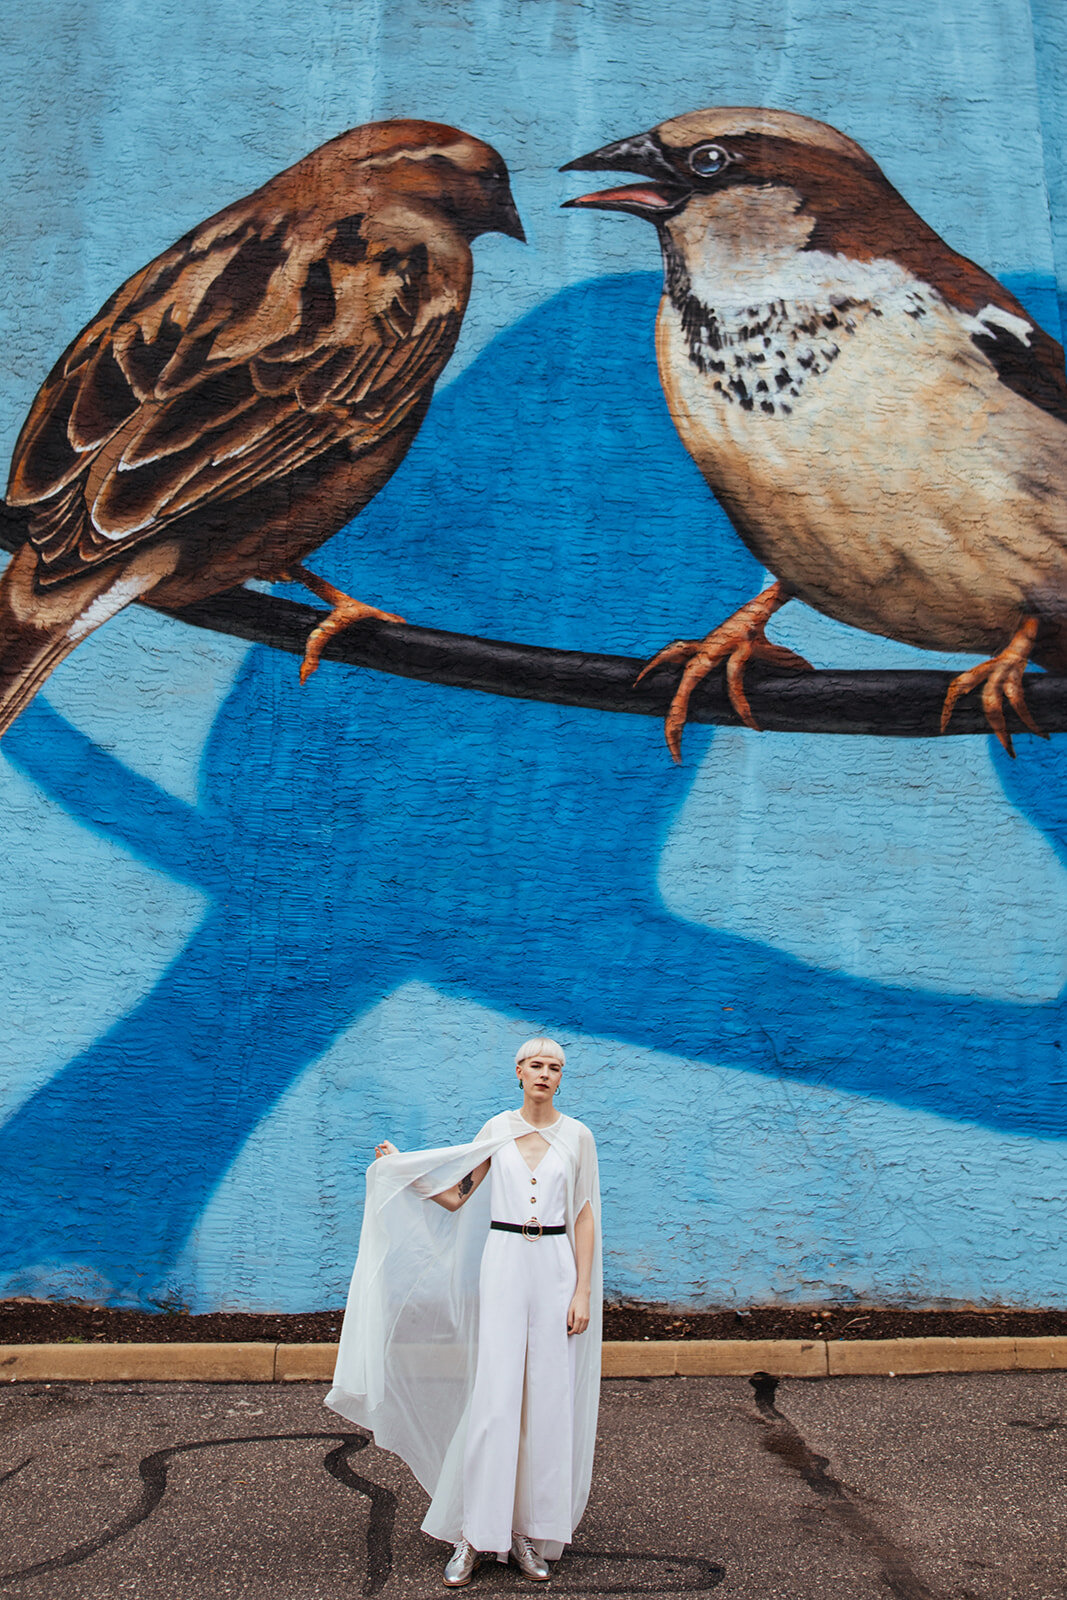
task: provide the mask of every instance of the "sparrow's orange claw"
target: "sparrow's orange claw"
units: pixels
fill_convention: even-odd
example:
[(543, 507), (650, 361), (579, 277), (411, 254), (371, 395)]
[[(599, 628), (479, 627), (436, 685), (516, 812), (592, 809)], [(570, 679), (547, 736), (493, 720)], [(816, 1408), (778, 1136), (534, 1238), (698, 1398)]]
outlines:
[(356, 622), (370, 618), (396, 623), (404, 623), (404, 618), (353, 599), (348, 599), (343, 603), (335, 606), (326, 619), (313, 630), (306, 643), (305, 652), (300, 669), (300, 681), (303, 685), (317, 669), (325, 646), (332, 637)]
[(1006, 699), (1027, 729), (1043, 739), (1049, 737), (1035, 722), (1026, 703), (1023, 688), (1023, 678), (1039, 628), (1038, 618), (1027, 617), (1006, 647), (998, 654), (957, 676), (949, 686), (942, 710), (940, 728), (942, 734), (947, 730), (955, 705), (960, 698), (982, 683), (982, 705), (991, 728), (1009, 756), (1015, 758), (1014, 744), (1006, 725), (1003, 703)]
[(327, 581), (318, 577), (299, 564), (291, 564), (284, 575), (285, 580), (298, 582), (332, 606), (329, 614), (311, 632), (306, 642), (304, 655), (300, 669), (300, 681), (303, 685), (317, 669), (326, 645), (333, 636), (355, 623), (370, 618), (395, 623), (404, 623), (403, 617), (382, 610), (348, 596)]
[(693, 690), (717, 666), (725, 661), (729, 701), (743, 724), (756, 731), (760, 730), (744, 690), (744, 672), (749, 660), (756, 659), (783, 670), (812, 671), (812, 664), (795, 652), (768, 640), (763, 632), (771, 616), (791, 597), (777, 582), (741, 608), (701, 640), (678, 640), (661, 650), (644, 666), (635, 683), (657, 667), (683, 660), (687, 663), (665, 719), (665, 738), (675, 763), (681, 762), (681, 739)]

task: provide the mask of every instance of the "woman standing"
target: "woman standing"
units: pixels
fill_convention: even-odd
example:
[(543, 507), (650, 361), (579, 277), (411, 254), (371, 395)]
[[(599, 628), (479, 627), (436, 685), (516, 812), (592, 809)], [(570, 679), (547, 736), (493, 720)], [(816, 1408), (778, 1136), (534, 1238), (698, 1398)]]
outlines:
[(486, 1553), (506, 1562), (510, 1553), (527, 1577), (543, 1581), (572, 1535), (588, 1500), (598, 1407), (602, 1300), (599, 1189), (595, 1143), (587, 1127), (555, 1109), (566, 1056), (555, 1041), (534, 1038), (517, 1051), (516, 1070), (523, 1107), (491, 1117), (471, 1144), (403, 1154), (383, 1141), (367, 1174), (367, 1203), (329, 1406), (373, 1431), (377, 1443), (401, 1455), (433, 1498), (422, 1529), (456, 1546), (444, 1572), (446, 1586), (464, 1586)]

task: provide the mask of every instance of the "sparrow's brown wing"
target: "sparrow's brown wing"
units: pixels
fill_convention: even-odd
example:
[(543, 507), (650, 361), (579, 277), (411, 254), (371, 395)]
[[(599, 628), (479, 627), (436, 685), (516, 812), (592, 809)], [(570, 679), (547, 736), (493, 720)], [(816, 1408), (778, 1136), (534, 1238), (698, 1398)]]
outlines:
[(1064, 351), (1060, 344), (1034, 322), (1016, 301), (1017, 313), (1029, 326), (1025, 344), (1019, 335), (1002, 326), (983, 324), (989, 331), (972, 334), (972, 340), (993, 364), (1002, 383), (1034, 405), (1067, 423), (1067, 373), (1064, 362)]
[(946, 304), (977, 322), (970, 332), (971, 342), (988, 358), (1004, 385), (1037, 407), (1067, 422), (1067, 382), (1063, 347), (1037, 324), (1011, 292), (980, 265), (951, 249), (880, 174), (860, 173), (850, 157), (833, 173), (833, 190), (820, 194), (820, 205), (827, 207), (816, 219), (806, 247), (863, 259), (888, 258), (939, 292)]
[(1010, 291), (982, 267), (950, 250), (921, 219), (914, 218), (918, 226), (909, 229), (909, 252), (901, 258), (958, 310), (976, 319), (978, 326), (971, 331), (971, 340), (993, 365), (1001, 382), (1032, 404), (1067, 423), (1067, 378), (1063, 347), (1039, 325)]
[(188, 513), (213, 502), (228, 501), (298, 469), (342, 442), (353, 452), (374, 448), (424, 397), (453, 351), (470, 279), (435, 269), (424, 244), (396, 250), (367, 241), (357, 216), (312, 233), (284, 215), (267, 218), (235, 208), (197, 229), (125, 284), (60, 359), (34, 404), (16, 447), (7, 500), (30, 509), (31, 540), (40, 554), (44, 581), (74, 575), (154, 537)]

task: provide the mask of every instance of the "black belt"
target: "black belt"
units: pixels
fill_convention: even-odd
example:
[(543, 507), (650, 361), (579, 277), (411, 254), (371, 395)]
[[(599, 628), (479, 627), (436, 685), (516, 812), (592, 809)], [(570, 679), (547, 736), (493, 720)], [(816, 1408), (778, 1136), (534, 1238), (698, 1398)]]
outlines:
[[(556, 1235), (566, 1233), (566, 1225), (554, 1225), (542, 1226), (535, 1217), (522, 1224), (516, 1224), (495, 1220), (490, 1223), (491, 1228), (520, 1234), (529, 1241), (533, 1241), (544, 1235)], [(529, 1228), (537, 1228), (536, 1232), (529, 1232)]]

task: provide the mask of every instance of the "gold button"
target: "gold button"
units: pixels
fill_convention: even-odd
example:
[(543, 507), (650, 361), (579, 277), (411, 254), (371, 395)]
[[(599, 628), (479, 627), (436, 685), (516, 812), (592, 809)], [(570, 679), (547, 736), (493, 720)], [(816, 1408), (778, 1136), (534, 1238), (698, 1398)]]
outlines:
[(536, 1177), (531, 1175), (531, 1184), (536, 1185), (537, 1181)]

